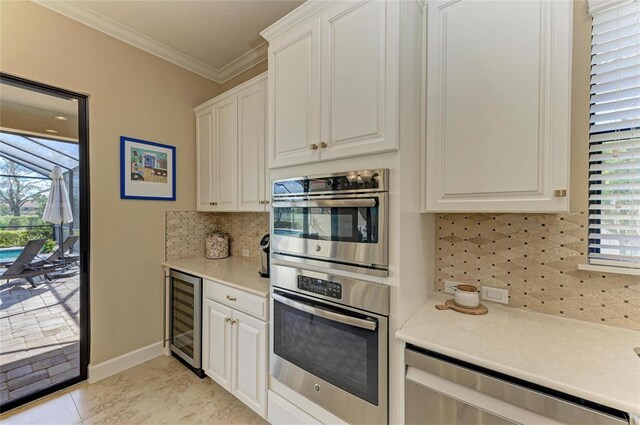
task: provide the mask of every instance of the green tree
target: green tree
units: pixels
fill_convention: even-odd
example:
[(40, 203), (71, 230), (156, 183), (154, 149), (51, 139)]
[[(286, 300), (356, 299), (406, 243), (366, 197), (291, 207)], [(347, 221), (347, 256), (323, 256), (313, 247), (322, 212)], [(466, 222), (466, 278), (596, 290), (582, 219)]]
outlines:
[(49, 185), (47, 181), (26, 178), (31, 172), (14, 162), (3, 159), (0, 162), (0, 172), (3, 176), (0, 179), (0, 200), (13, 216), (21, 216), (21, 207), (27, 202), (32, 200), (37, 202), (39, 196), (49, 190)]

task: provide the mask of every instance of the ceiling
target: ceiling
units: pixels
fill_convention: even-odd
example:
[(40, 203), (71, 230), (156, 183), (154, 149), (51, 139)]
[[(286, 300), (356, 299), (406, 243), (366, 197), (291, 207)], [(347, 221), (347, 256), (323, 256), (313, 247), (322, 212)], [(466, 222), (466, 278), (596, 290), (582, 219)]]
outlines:
[(16, 131), (46, 135), (53, 138), (78, 139), (78, 104), (73, 101), (5, 84), (0, 84), (0, 127)]
[(157, 0), (139, 1), (125, 0), (57, 1), (35, 0), (39, 4), (101, 31), (217, 82), (222, 83), (265, 60), (267, 51), (266, 42), (258, 35), (261, 31), (304, 2), (297, 0), (249, 0), (233, 1), (223, 0), (195, 1)]

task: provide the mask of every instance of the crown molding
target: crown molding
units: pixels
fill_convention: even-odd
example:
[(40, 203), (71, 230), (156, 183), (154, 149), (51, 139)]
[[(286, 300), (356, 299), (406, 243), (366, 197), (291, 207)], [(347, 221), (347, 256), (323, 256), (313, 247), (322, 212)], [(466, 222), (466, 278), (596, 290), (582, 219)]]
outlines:
[(222, 84), (267, 59), (267, 44), (263, 43), (218, 70), (192, 57), (174, 49), (156, 40), (117, 22), (74, 1), (31, 0), (35, 3), (115, 38), (204, 77), (217, 83)]
[(236, 95), (240, 92), (254, 85), (259, 82), (267, 81), (268, 75), (266, 71), (257, 76), (250, 79), (228, 90), (212, 99), (209, 100), (200, 105), (193, 108), (194, 112), (197, 113), (204, 109), (205, 109), (216, 103), (220, 102), (220, 101)]
[(272, 39), (290, 28), (316, 14), (320, 11), (337, 2), (329, 0), (309, 0), (304, 3), (264, 30), (259, 34), (268, 41), (271, 41)]

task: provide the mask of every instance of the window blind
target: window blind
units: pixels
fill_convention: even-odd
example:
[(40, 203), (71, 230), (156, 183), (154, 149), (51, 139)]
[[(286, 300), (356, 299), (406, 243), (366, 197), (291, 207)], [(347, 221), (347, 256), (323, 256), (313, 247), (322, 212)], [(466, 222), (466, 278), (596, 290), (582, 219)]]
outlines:
[(592, 42), (589, 160), (589, 263), (622, 267), (640, 268), (640, 2), (637, 1), (593, 14)]

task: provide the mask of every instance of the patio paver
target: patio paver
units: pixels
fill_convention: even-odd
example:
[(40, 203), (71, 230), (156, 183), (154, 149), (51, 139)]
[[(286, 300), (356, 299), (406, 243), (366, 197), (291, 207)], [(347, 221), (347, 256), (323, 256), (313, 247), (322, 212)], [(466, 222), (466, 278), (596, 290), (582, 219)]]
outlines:
[(37, 288), (32, 288), (25, 280), (16, 280), (0, 283), (0, 404), (79, 375), (79, 276), (68, 278), (57, 279), (52, 282), (44, 281), (37, 282)]

